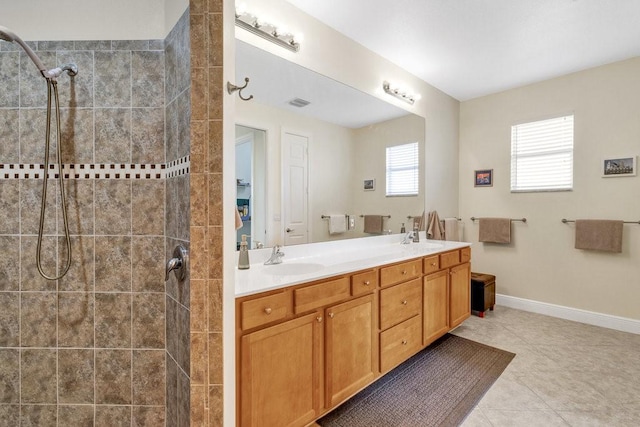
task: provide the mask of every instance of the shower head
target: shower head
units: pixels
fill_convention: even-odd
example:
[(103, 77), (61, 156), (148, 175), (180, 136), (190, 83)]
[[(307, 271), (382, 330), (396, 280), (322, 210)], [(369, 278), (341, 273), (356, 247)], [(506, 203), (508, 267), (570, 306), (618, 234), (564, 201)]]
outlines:
[(24, 41), (13, 32), (6, 27), (0, 26), (0, 39), (10, 42), (14, 42), (21, 46), (43, 75), (44, 77), (48, 77), (46, 68), (42, 62), (38, 57)]
[(39, 58), (25, 42), (13, 32), (6, 27), (0, 26), (0, 39), (10, 42), (14, 42), (21, 46), (25, 52), (34, 63), (43, 76), (47, 79), (54, 80), (65, 71), (71, 76), (75, 76), (78, 71), (75, 64), (66, 64), (50, 70), (47, 69)]

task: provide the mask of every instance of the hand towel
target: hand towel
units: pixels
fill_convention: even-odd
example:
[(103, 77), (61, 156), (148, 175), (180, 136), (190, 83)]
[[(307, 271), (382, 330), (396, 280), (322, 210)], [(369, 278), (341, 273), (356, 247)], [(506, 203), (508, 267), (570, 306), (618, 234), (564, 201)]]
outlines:
[(479, 218), (479, 242), (502, 243), (506, 244), (510, 243), (511, 233), (511, 220), (508, 218)]
[(450, 241), (460, 241), (458, 225), (459, 222), (457, 218), (445, 218), (444, 220), (445, 236), (445, 240)]
[(380, 215), (364, 215), (364, 232), (371, 234), (383, 234), (383, 217)]
[(241, 216), (237, 208), (238, 207), (234, 207), (235, 213), (235, 226), (236, 230), (237, 230), (243, 227), (243, 223), (241, 217)]
[(344, 215), (329, 215), (329, 234), (331, 235), (336, 234), (340, 234), (345, 232), (347, 227), (346, 216)]
[(623, 221), (613, 220), (576, 220), (575, 239), (575, 248), (580, 249), (606, 251), (619, 253), (622, 252)]
[(437, 211), (432, 211), (428, 213), (427, 227), (427, 231), (426, 229), (428, 239), (437, 240), (444, 240), (444, 229), (437, 213)]

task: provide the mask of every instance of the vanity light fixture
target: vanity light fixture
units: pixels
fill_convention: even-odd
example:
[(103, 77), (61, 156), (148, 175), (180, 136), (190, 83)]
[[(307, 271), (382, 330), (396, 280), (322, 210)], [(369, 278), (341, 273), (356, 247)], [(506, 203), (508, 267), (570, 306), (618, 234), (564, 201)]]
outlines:
[(300, 43), (296, 41), (294, 35), (281, 29), (274, 25), (263, 21), (252, 14), (236, 10), (235, 17), (235, 24), (241, 28), (294, 52), (298, 52), (300, 48)]
[(383, 89), (386, 93), (412, 105), (416, 102), (415, 101), (420, 99), (420, 95), (415, 95), (397, 87), (393, 87), (388, 81), (383, 81)]

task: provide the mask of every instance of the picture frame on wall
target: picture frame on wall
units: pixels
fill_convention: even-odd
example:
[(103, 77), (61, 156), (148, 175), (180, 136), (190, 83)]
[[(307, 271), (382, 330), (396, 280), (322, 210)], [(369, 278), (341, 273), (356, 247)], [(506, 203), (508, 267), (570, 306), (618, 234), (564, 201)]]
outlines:
[(493, 169), (485, 169), (481, 170), (474, 170), (474, 187), (492, 187), (493, 183)]
[(363, 183), (363, 187), (364, 191), (374, 191), (375, 189), (375, 179), (365, 179)]
[(612, 157), (603, 159), (601, 167), (602, 167), (602, 177), (615, 177), (636, 176), (637, 172), (637, 156), (629, 156), (625, 157)]

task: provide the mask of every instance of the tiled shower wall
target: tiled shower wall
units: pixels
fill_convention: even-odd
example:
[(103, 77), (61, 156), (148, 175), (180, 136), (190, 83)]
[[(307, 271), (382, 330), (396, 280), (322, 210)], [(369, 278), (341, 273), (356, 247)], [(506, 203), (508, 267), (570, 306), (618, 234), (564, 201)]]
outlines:
[[(46, 85), (28, 57), (12, 44), (0, 42), (0, 259), (0, 383), (0, 426), (164, 425), (178, 425), (180, 410), (173, 405), (165, 413), (165, 372), (177, 374), (176, 386), (188, 391), (188, 336), (169, 334), (165, 344), (165, 303), (175, 311), (181, 324), (188, 325), (188, 287), (171, 282), (165, 292), (164, 267), (166, 252), (178, 241), (188, 242), (188, 210), (178, 193), (188, 186), (188, 178), (180, 177), (188, 149), (177, 143), (189, 134), (184, 128), (189, 103), (177, 71), (173, 72), (172, 61), (182, 60), (162, 41), (39, 42), (30, 44), (47, 65), (76, 62), (80, 72), (74, 79), (64, 76), (59, 79), (62, 114), (62, 157), (70, 177), (65, 184), (72, 241), (71, 271), (58, 281), (42, 280), (35, 267), (35, 253), (42, 179), (32, 175), (43, 164), (44, 152)], [(66, 261), (60, 200), (56, 181), (50, 179), (42, 256), (45, 270), (53, 275)], [(56, 161), (56, 137), (52, 141), (52, 161)], [(165, 105), (167, 118), (167, 143), (165, 160)], [(165, 207), (165, 177), (176, 176), (167, 180), (167, 194)], [(189, 49), (182, 38), (180, 49)]]
[[(166, 370), (167, 426), (176, 426), (185, 427), (190, 425), (190, 345), (191, 289), (189, 276), (183, 281), (178, 281), (175, 275), (171, 272), (166, 288), (166, 315), (167, 361)], [(187, 10), (167, 37), (165, 45), (166, 95), (166, 158), (168, 162), (178, 164), (181, 169), (188, 172), (190, 151), (191, 82), (190, 77), (190, 36), (189, 13)], [(190, 184), (189, 173), (180, 173), (175, 176), (169, 175), (166, 182), (166, 259), (171, 258), (175, 247), (180, 244), (189, 250), (190, 195), (189, 190)]]

